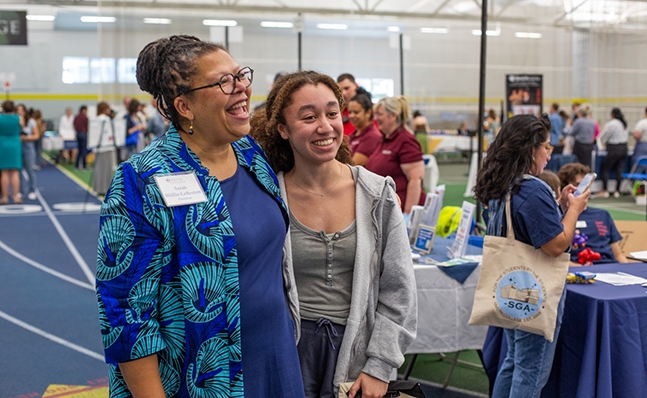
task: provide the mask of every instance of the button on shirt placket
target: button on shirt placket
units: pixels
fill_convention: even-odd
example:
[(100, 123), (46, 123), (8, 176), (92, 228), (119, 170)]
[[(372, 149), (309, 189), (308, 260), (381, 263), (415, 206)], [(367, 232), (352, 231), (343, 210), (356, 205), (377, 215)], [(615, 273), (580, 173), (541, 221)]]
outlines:
[(335, 233), (330, 240), (326, 237), (327, 254), (326, 257), (326, 285), (332, 287), (333, 285), (333, 273), (332, 268), (334, 257), (333, 250), (334, 246), (334, 242), (339, 238), (339, 233)]

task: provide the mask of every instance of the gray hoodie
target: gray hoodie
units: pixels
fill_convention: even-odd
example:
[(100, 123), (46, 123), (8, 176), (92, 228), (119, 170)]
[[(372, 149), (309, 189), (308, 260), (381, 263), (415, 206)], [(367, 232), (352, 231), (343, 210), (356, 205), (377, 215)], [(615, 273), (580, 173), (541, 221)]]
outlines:
[[(417, 314), (416, 285), (407, 232), (397, 199), (393, 180), (389, 177), (385, 178), (368, 171), (362, 167), (350, 166), (355, 179), (356, 193), (356, 223), (357, 243), (352, 288), (351, 307), (339, 353), (333, 384), (337, 387), (342, 383), (355, 380), (363, 372), (384, 381), (388, 381), (394, 368), (400, 367), (404, 361), (404, 353), (416, 336)], [(288, 232), (284, 247), (284, 274), (290, 310), (295, 326), (297, 341), (300, 335), (299, 327), (300, 323), (297, 292), (293, 270), (290, 233)], [(282, 196), (288, 206), (283, 172), (278, 177)]]

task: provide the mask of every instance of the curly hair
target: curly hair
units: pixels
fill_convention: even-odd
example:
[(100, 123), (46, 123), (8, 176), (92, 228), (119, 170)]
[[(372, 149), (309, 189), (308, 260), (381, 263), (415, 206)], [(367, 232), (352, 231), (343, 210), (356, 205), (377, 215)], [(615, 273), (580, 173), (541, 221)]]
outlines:
[[(281, 137), (277, 128), (279, 124), (286, 125), (285, 109), (292, 104), (294, 94), (305, 85), (317, 85), (321, 84), (331, 89), (337, 99), (341, 109), (343, 109), (344, 101), (342, 93), (335, 81), (329, 76), (313, 71), (300, 71), (283, 76), (276, 82), (268, 95), (266, 106), (256, 111), (252, 116), (250, 122), (251, 127), (250, 134), (261, 146), (267, 155), (270, 164), (275, 172), (289, 172), (294, 166), (294, 155), (289, 142)], [(344, 139), (337, 153), (336, 158), (340, 163), (353, 164), (350, 154), (350, 148)]]
[(569, 184), (574, 184), (578, 175), (585, 175), (591, 172), (590, 167), (580, 163), (570, 163), (561, 167), (558, 172), (558, 176), (560, 180), (561, 188), (562, 190)]
[(176, 35), (154, 41), (145, 46), (139, 54), (137, 61), (136, 76), (140, 89), (151, 94), (157, 101), (157, 107), (160, 113), (173, 123), (176, 128), (180, 129), (180, 116), (174, 105), (175, 98), (191, 88), (192, 78), (196, 75), (198, 70), (197, 66), (199, 60), (202, 56), (219, 50), (227, 52), (225, 48), (221, 45), (202, 41), (197, 37), (185, 35)]
[(497, 137), (488, 149), (487, 154), (479, 173), (476, 185), (474, 189), (476, 198), (486, 205), (491, 199), (503, 199), (511, 186), (514, 193), (518, 188), (524, 174), (529, 173), (534, 164), (533, 155), (533, 150), (539, 147), (548, 139), (551, 126), (550, 122), (546, 114), (542, 114), (539, 118), (533, 115), (515, 115), (503, 124)]

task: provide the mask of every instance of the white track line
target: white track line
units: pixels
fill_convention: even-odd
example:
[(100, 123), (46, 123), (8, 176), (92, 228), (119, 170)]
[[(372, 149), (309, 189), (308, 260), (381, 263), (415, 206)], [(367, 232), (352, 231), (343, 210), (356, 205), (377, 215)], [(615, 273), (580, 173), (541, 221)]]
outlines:
[(1, 311), (0, 312), (0, 317), (16, 325), (25, 329), (48, 339), (54, 342), (88, 356), (99, 360), (103, 362), (104, 360), (104, 356), (56, 336), (37, 328), (7, 314)]
[(56, 277), (81, 287), (87, 289), (94, 291), (94, 287), (91, 285), (68, 276), (45, 266), (17, 252), (0, 240), (0, 248), (4, 250), (11, 255), (28, 264), (40, 270), (50, 274)]
[(37, 189), (36, 191), (37, 197), (51, 221), (71, 253), (79, 265), (81, 269), (92, 286), (95, 287), (95, 277), (93, 273), (63, 228), (60, 224), (47, 203)]

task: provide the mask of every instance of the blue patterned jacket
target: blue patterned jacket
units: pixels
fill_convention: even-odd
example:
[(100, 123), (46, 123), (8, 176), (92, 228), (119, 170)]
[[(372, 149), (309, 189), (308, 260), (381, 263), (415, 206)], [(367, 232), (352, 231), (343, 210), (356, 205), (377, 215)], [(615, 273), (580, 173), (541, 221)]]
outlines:
[[(101, 209), (96, 288), (106, 361), (110, 366), (110, 397), (129, 397), (129, 393), (117, 364), (158, 353), (162, 380), (167, 397), (243, 397), (238, 266), (236, 243), (230, 216), (217, 179), (210, 175), (172, 127), (169, 132), (151, 144), (146, 150), (119, 166)], [(208, 199), (205, 203), (170, 208), (165, 206), (153, 176), (188, 171), (194, 171)], [(258, 144), (249, 136), (232, 144), (239, 164), (252, 172), (267, 191), (280, 205), (287, 225), (288, 219), (275, 176)]]

